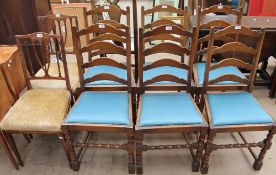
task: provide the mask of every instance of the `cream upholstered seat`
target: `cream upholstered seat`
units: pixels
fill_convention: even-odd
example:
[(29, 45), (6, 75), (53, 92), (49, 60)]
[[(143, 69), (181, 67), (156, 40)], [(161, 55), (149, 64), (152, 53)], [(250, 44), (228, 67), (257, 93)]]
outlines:
[[(35, 81), (31, 81), (32, 86), (34, 89), (45, 88), (58, 88), (66, 89), (66, 86), (65, 81), (51, 80), (33, 80)], [(74, 92), (79, 85), (79, 77), (77, 63), (73, 62), (68, 62), (67, 64), (69, 77), (72, 91)], [(58, 76), (59, 71), (58, 68), (57, 63), (50, 63), (52, 64), (49, 69), (49, 75), (54, 76)], [(40, 69), (36, 74), (37, 77), (41, 77), (45, 74), (43, 69)], [(60, 70), (64, 70), (63, 65), (64, 64), (60, 63)], [(61, 71), (62, 73), (63, 78), (64, 76), (63, 71)]]
[(3, 130), (33, 131), (40, 131), (55, 132), (60, 131), (60, 127), (68, 111), (70, 103), (71, 98), (70, 94), (67, 90), (63, 89), (34, 89), (32, 90), (28, 90), (14, 105), (8, 112), (3, 119), (0, 124), (0, 128)]

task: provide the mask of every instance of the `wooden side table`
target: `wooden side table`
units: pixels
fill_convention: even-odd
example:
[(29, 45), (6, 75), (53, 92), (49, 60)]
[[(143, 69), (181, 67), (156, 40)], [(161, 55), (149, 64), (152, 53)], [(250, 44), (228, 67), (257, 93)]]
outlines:
[(2, 74), (8, 88), (8, 89), (16, 101), (19, 97), (20, 92), (26, 87), (26, 84), (24, 76), (23, 69), (21, 62), (21, 56), (19, 51), (18, 51), (16, 46), (8, 46), (0, 45), (0, 70)]

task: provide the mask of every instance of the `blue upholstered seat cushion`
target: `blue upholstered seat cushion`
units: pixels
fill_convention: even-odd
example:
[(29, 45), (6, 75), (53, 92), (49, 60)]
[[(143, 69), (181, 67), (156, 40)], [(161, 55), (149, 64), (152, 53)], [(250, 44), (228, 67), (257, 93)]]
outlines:
[(130, 125), (129, 119), (128, 93), (124, 92), (92, 92), (86, 91), (88, 92), (83, 92), (68, 115), (65, 122), (68, 123), (72, 123), (95, 124), (104, 124), (125, 125)]
[(214, 126), (223, 125), (229, 125), (252, 124), (256, 124), (271, 123), (274, 121), (271, 117), (260, 105), (254, 96), (251, 93), (244, 92), (240, 93), (230, 93), (212, 94), (208, 94), (208, 100), (210, 108), (212, 120)]
[[(169, 66), (163, 66), (161, 67), (154, 68), (143, 72), (143, 80), (146, 81), (155, 77), (159, 75), (166, 74), (174, 75), (175, 76), (182, 79), (187, 80), (188, 75), (188, 71), (185, 69), (178, 68)], [(155, 84), (171, 84), (176, 82), (161, 81), (163, 82), (158, 82)]]
[[(88, 68), (85, 74), (84, 75), (84, 79), (85, 79), (89, 78), (98, 74), (105, 73), (111, 74), (123, 79), (127, 80), (127, 71), (123, 69), (111, 66), (103, 65), (99, 65), (101, 66), (96, 66)], [(97, 85), (120, 85), (120, 83), (108, 80), (100, 80), (95, 82), (87, 83), (86, 86)]]
[(140, 119), (140, 126), (151, 126), (174, 125), (179, 125), (198, 124), (202, 124), (203, 122), (200, 114), (197, 110), (195, 105), (194, 105), (190, 94), (184, 93), (152, 93), (148, 94), (144, 94), (142, 98), (142, 109)]
[[(245, 77), (243, 74), (237, 67), (233, 66), (226, 66), (224, 67), (223, 67), (213, 70), (209, 72), (209, 80), (211, 80), (219, 77), (220, 76), (227, 74), (232, 74), (238, 76), (242, 78), (246, 78)], [(205, 71), (206, 63), (196, 63), (196, 69), (198, 76), (198, 83), (199, 85), (203, 85)], [(225, 82), (220, 82), (217, 84), (222, 84), (226, 85), (233, 84), (238, 84), (238, 82), (228, 81), (223, 81)]]

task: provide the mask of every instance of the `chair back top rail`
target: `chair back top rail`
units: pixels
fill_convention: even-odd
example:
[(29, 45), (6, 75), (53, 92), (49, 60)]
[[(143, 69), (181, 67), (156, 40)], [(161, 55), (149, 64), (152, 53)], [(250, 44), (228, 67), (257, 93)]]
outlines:
[(184, 26), (180, 24), (173, 21), (174, 20), (164, 19), (160, 19), (155, 21), (154, 21), (151, 23), (144, 25), (144, 29), (149, 29), (157, 27), (163, 25), (175, 25), (181, 28)]
[(123, 24), (118, 22), (114, 20), (101, 20), (97, 23), (108, 24), (118, 29), (122, 29), (127, 30), (125, 29), (129, 28), (129, 25)]
[[(115, 34), (117, 35), (126, 37), (126, 36), (128, 32), (124, 31), (123, 31), (112, 26), (108, 24), (98, 23), (96, 24), (94, 24), (86, 28), (81, 30), (76, 33), (78, 36), (87, 35), (95, 33), (101, 33), (99, 34), (106, 33), (110, 33)], [(130, 28), (125, 29), (128, 31), (129, 29)]]
[(123, 38), (115, 34), (109, 33), (103, 33), (105, 34), (101, 34), (90, 40), (89, 43), (95, 42), (98, 41), (115, 41), (125, 43), (127, 42), (126, 38)]

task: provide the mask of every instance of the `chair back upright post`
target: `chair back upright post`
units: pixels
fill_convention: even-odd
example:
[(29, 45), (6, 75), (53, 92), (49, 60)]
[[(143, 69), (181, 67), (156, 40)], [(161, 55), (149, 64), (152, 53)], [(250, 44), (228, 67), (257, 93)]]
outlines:
[[(259, 32), (254, 31), (244, 26), (237, 25), (237, 26), (233, 25), (226, 28), (220, 31), (215, 32), (215, 28), (211, 28), (210, 39), (208, 45), (206, 62), (206, 66), (204, 78), (204, 83), (203, 94), (206, 94), (210, 89), (211, 91), (213, 85), (217, 86), (216, 90), (218, 90), (219, 82), (232, 81), (237, 83), (234, 88), (227, 87), (221, 86), (222, 90), (243, 90), (251, 92), (253, 88), (253, 84), (256, 76), (256, 73), (261, 51), (265, 33), (265, 30), (263, 29)], [(226, 35), (230, 35), (231, 34), (244, 35), (258, 40), (255, 48), (248, 46), (245, 44), (238, 41), (234, 41), (226, 43), (219, 47), (214, 45), (214, 42), (216, 39)], [(214, 79), (209, 80), (209, 73), (214, 70), (220, 68), (224, 67), (227, 66), (235, 66), (238, 68), (242, 68), (250, 71), (249, 79), (245, 77), (240, 77), (236, 75), (228, 73), (220, 76)], [(224, 59), (215, 64), (211, 64), (211, 60), (214, 55), (226, 53), (227, 52), (237, 52), (253, 56), (252, 57), (252, 63), (247, 63), (243, 61), (238, 58), (233, 57)]]
[[(193, 32), (190, 32), (174, 25), (162, 25), (157, 27), (152, 30), (145, 32), (143, 28), (139, 28), (139, 44), (140, 42), (139, 51), (139, 84), (140, 88), (139, 93), (141, 94), (148, 90), (154, 90), (152, 91), (163, 90), (167, 91), (170, 90), (185, 90), (190, 93), (191, 88), (192, 66), (193, 61), (194, 57), (194, 51), (196, 47), (195, 38), (194, 34), (197, 29), (193, 28)], [(164, 66), (179, 68), (187, 71), (188, 75), (186, 80), (180, 77), (175, 76), (168, 73), (169, 72), (164, 72), (164, 74), (158, 75), (148, 80), (144, 80), (143, 75), (144, 71), (145, 71)], [(160, 36), (165, 34), (170, 35), (178, 35), (183, 36), (189, 38), (192, 42), (189, 46), (185, 47), (186, 46), (180, 46), (174, 43), (169, 42), (165, 42), (158, 44), (151, 48), (145, 48), (145, 43), (151, 41), (150, 39), (160, 40)], [(154, 55), (161, 53), (165, 53), (176, 56), (182, 56), (184, 52), (185, 54), (190, 56), (189, 65), (177, 61), (170, 58), (162, 58), (148, 65), (143, 65), (145, 57)], [(173, 82), (178, 84), (166, 84), (166, 86), (162, 85), (158, 85), (158, 82), (165, 82), (163, 81)]]
[[(56, 35), (40, 32), (24, 35), (16, 35), (16, 42), (19, 50), (22, 56), (22, 65), (24, 65), (24, 74), (26, 81), (28, 89), (32, 89), (31, 80), (63, 80), (66, 82), (66, 86), (67, 90), (71, 93), (71, 88), (68, 71), (66, 56), (64, 46), (63, 35)], [(36, 72), (34, 70), (35, 65), (41, 66), (38, 68), (44, 72), (44, 76), (36, 76)], [(56, 65), (58, 69), (58, 75), (50, 75), (50, 67)], [(54, 53), (59, 59), (55, 59), (57, 64), (51, 64), (52, 60), (51, 59), (51, 53)], [(32, 47), (32, 53), (34, 57), (34, 61), (31, 61), (30, 56), (30, 51), (29, 47)], [(61, 65), (61, 64), (63, 64), (63, 71)], [(52, 44), (55, 43), (55, 45)]]
[[(79, 71), (81, 91), (89, 90), (110, 91), (120, 91), (125, 90), (131, 93), (131, 66), (130, 33), (128, 26), (125, 31), (116, 28), (108, 24), (97, 23), (99, 24), (94, 24), (85, 29), (78, 31), (74, 26), (73, 29), (74, 46), (76, 49), (76, 53)], [(105, 65), (119, 68), (127, 71), (127, 80), (112, 74), (108, 73), (100, 73), (88, 78), (84, 78), (85, 70), (92, 67), (100, 65)], [(106, 57), (99, 57), (84, 63), (83, 58), (83, 53), (91, 53), (91, 57), (97, 57), (103, 54), (117, 54), (125, 57), (127, 65), (120, 63), (113, 59)], [(121, 86), (113, 86), (115, 85), (109, 87), (105, 86), (87, 86), (87, 84), (102, 80), (107, 80), (119, 83)], [(100, 35), (96, 38), (92, 39), (88, 45), (84, 47), (80, 46), (80, 37), (87, 35), (94, 34), (99, 33)], [(105, 40), (106, 39), (126, 43), (126, 48), (116, 45)]]
[[(58, 35), (62, 35), (64, 39), (64, 45), (66, 45), (68, 37), (68, 35), (72, 37), (72, 27), (75, 26), (76, 26), (78, 30), (78, 20), (76, 16), (71, 16), (60, 14), (51, 14), (53, 15), (42, 16), (38, 16), (38, 18), (39, 30), (42, 32), (51, 33)], [(73, 46), (73, 50), (66, 50), (65, 48), (66, 54), (74, 54), (74, 48)], [(70, 25), (68, 29), (68, 24)], [(69, 32), (69, 31), (71, 31), (70, 35)]]

